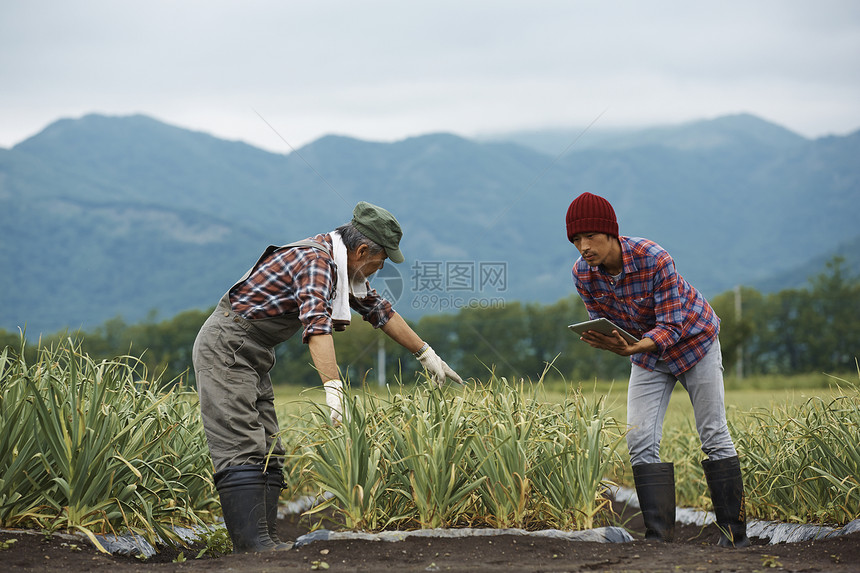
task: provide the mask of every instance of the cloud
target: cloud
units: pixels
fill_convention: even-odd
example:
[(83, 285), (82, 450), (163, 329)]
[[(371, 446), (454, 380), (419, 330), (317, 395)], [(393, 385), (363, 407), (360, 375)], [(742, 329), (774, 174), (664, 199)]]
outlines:
[(678, 1), (452, 1), (418, 2), (325, 0), (312, 2), (252, 1), (119, 2), (96, 0), (62, 3), (39, 0), (6, 4), (0, 11), (0, 74), (7, 88), (0, 91), (0, 146), (9, 147), (57, 119), (92, 112), (115, 114), (144, 113), (174, 124), (284, 152), (283, 144), (254, 113), (256, 109), (296, 146), (331, 132), (375, 140), (389, 140), (432, 131), (451, 131), (463, 134), (547, 126), (584, 126), (604, 111), (601, 125), (637, 125), (683, 121), (743, 111), (756, 114), (808, 136), (849, 132), (860, 127), (860, 4), (852, 1), (812, 0), (700, 3)]

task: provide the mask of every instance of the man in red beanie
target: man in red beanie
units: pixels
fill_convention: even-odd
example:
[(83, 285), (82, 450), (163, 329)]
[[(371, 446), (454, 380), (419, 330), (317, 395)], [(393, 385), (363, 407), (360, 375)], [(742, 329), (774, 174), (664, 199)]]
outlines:
[(628, 428), (627, 440), (637, 493), (646, 528), (646, 539), (672, 540), (675, 518), (674, 465), (661, 462), (659, 452), (664, 417), (675, 382), (679, 380), (690, 396), (703, 451), (708, 457), (702, 464), (709, 487), (721, 536), (719, 545), (729, 547), (749, 546), (746, 531), (743, 482), (737, 454), (726, 424), (718, 317), (703, 296), (679, 274), (669, 253), (651, 240), (619, 236), (615, 211), (605, 198), (585, 192), (570, 204), (566, 217), (567, 235), (581, 255), (572, 268), (574, 282), (591, 318), (606, 318), (640, 339), (632, 344), (615, 331), (610, 336), (589, 330), (581, 338), (593, 347), (630, 357), (632, 364), (628, 390)]

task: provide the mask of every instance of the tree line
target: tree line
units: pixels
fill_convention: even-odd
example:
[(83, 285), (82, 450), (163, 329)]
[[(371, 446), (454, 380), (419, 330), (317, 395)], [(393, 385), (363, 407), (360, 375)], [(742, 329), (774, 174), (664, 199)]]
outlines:
[[(722, 321), (720, 337), (726, 370), (729, 376), (741, 356), (744, 375), (776, 374), (789, 375), (817, 372), (844, 373), (854, 369), (860, 352), (860, 278), (848, 276), (841, 256), (828, 261), (824, 272), (809, 279), (808, 287), (766, 294), (744, 287), (723, 293), (709, 300)], [(629, 373), (629, 359), (589, 347), (565, 327), (588, 318), (580, 298), (574, 294), (552, 304), (509, 302), (496, 308), (465, 308), (454, 314), (427, 315), (410, 323), (460, 375), (485, 380), (492, 369), (499, 376), (537, 380), (550, 364), (549, 377), (576, 382), (599, 380), (625, 380)], [(70, 337), (79, 342), (83, 351), (95, 358), (111, 358), (123, 355), (139, 356), (150, 374), (193, 385), (194, 378), (191, 352), (195, 336), (212, 310), (188, 310), (166, 320), (157, 320), (154, 312), (140, 324), (127, 324), (119, 316), (90, 331), (60, 332), (40, 339), (41, 346), (50, 346)], [(408, 383), (416, 379), (418, 364), (411, 354), (354, 315), (349, 329), (334, 334), (338, 360), (351, 383), (376, 383), (381, 343), (384, 347), (384, 364), (387, 382), (396, 379)], [(274, 382), (314, 386), (320, 382), (311, 364), (309, 353), (298, 335), (276, 348), (276, 364), (271, 374)], [(21, 349), (21, 334), (0, 330), (0, 345)], [(23, 352), (34, 356), (38, 348), (27, 342)]]

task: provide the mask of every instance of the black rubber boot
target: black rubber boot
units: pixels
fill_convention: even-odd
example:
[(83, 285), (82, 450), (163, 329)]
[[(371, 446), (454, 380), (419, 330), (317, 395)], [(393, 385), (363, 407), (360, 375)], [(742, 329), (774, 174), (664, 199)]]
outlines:
[(714, 461), (706, 460), (701, 462), (711, 494), (717, 525), (721, 531), (718, 546), (740, 548), (750, 546), (750, 541), (746, 534), (745, 497), (741, 470), (738, 457), (733, 457)]
[(257, 552), (276, 550), (276, 545), (269, 536), (266, 515), (266, 476), (259, 465), (230, 466), (216, 473), (214, 479), (219, 495), (226, 527), (232, 541), (234, 553)]
[(292, 548), (292, 543), (286, 543), (280, 540), (277, 534), (277, 521), (278, 505), (281, 491), (283, 487), (283, 476), (281, 468), (275, 468), (269, 470), (266, 474), (266, 486), (265, 501), (267, 530), (270, 538), (275, 544), (277, 550), (284, 550)]
[(635, 464), (632, 469), (638, 498), (646, 529), (645, 539), (671, 542), (674, 536), (675, 516), (675, 494), (674, 471), (672, 463)]

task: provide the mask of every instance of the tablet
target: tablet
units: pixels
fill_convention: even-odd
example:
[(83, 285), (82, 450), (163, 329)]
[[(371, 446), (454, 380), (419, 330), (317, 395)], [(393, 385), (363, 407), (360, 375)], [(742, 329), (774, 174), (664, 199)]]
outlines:
[(570, 325), (569, 324), (568, 328), (581, 335), (587, 331), (592, 330), (607, 335), (611, 335), (613, 330), (617, 330), (620, 335), (628, 342), (632, 344), (639, 341), (639, 338), (629, 333), (606, 318), (600, 318)]

